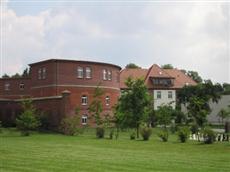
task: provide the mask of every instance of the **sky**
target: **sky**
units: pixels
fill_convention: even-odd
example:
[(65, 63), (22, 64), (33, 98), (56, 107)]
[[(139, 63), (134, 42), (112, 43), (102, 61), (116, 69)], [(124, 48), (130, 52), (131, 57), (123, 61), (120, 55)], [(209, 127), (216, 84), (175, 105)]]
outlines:
[(221, 1), (163, 1), (157, 0), (153, 1), (124, 0), (90, 0), (80, 1), (68, 0), (64, 1), (58, 0), (1, 0), (0, 16), (1, 24), (0, 74), (13, 74), (22, 72), (28, 64), (52, 58), (96, 61), (116, 64), (122, 67), (129, 63), (134, 63), (144, 68), (148, 68), (153, 64), (171, 64), (175, 67), (181, 69), (197, 71), (204, 79), (210, 79), (214, 82), (230, 82), (230, 21), (229, 2)]

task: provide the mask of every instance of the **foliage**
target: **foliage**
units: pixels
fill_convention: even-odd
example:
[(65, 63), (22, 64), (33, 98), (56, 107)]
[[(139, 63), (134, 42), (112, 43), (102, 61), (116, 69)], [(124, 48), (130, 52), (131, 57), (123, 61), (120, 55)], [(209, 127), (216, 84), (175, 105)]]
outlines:
[(143, 138), (143, 140), (149, 140), (150, 136), (151, 136), (152, 132), (151, 128), (147, 127), (145, 127), (141, 129), (141, 134)]
[(17, 73), (13, 75), (12, 74), (11, 78), (21, 78), (21, 75)]
[(174, 112), (173, 108), (169, 105), (163, 105), (159, 107), (157, 111), (156, 109), (156, 115), (158, 124), (163, 125), (163, 126), (166, 130), (167, 125), (171, 124), (173, 117), (173, 112)]
[(190, 130), (192, 134), (197, 134), (199, 130), (199, 126), (195, 123), (191, 125)]
[(30, 130), (34, 130), (38, 128), (40, 126), (40, 122), (37, 116), (36, 115), (36, 110), (33, 105), (32, 102), (32, 100), (28, 99), (27, 99), (22, 102), (23, 113), (16, 119), (16, 125), (18, 129), (19, 130), (20, 130), (22, 135), (27, 136), (30, 134)]
[(97, 127), (103, 124), (103, 122), (101, 118), (101, 114), (103, 110), (102, 101), (101, 103), (101, 98), (104, 93), (103, 89), (98, 86), (95, 89), (92, 102), (91, 103), (89, 107), (89, 112), (91, 113), (95, 120)]
[(187, 107), (189, 116), (191, 121), (196, 123), (201, 127), (203, 127), (206, 121), (207, 116), (211, 110), (209, 105), (209, 101), (216, 102), (216, 104), (221, 97), (221, 96), (223, 89), (221, 85), (219, 84), (215, 84), (215, 85), (209, 80), (208, 80), (203, 83), (199, 84), (195, 86), (186, 86), (179, 90), (178, 94), (178, 98), (179, 104), (184, 103)]
[(224, 123), (224, 119), (226, 119), (230, 117), (230, 110), (227, 110), (222, 108), (219, 112), (218, 115), (221, 119), (222, 121), (222, 123)]
[(5, 73), (2, 77), (3, 78), (10, 78), (10, 76)]
[(116, 117), (118, 119), (122, 126), (133, 128), (137, 128), (136, 129), (137, 138), (139, 138), (139, 130), (141, 122), (146, 121), (147, 121), (148, 117), (147, 109), (151, 101), (149, 94), (143, 79), (132, 80), (131, 78), (128, 78), (126, 82), (128, 89), (123, 91), (122, 93), (120, 98), (119, 98), (117, 111), (118, 109), (117, 115), (120, 115)]
[(163, 142), (167, 142), (168, 140), (169, 134), (167, 130), (165, 129), (163, 130), (162, 130), (158, 133), (158, 137), (160, 137)]
[(230, 84), (228, 83), (224, 83), (223, 86), (223, 94), (226, 95), (230, 95)]
[(198, 72), (194, 71), (188, 71), (185, 73), (195, 81), (198, 83), (202, 83), (203, 80), (202, 79), (199, 75)]
[(104, 138), (105, 131), (103, 127), (97, 127), (96, 130), (96, 134), (97, 138)]
[(0, 120), (0, 133), (2, 133), (2, 128), (1, 130), (2, 126), (2, 122)]
[(188, 127), (180, 127), (177, 133), (178, 135), (179, 140), (183, 143), (186, 142), (189, 137), (190, 131)]
[(230, 133), (230, 121), (226, 121), (225, 124), (225, 133)]
[(172, 64), (165, 64), (160, 66), (162, 67), (160, 68), (167, 69), (173, 69), (174, 68)]
[(176, 109), (172, 111), (172, 113), (173, 119), (174, 119), (176, 124), (186, 124), (188, 119), (187, 120), (187, 115), (185, 113), (178, 109)]
[(110, 129), (109, 138), (110, 139), (112, 140), (114, 135), (114, 130), (112, 129), (111, 131)]
[(27, 68), (23, 71), (22, 76), (23, 77), (28, 77), (30, 72), (29, 69), (30, 68)]
[(79, 112), (79, 108), (76, 108), (75, 111), (75, 115), (73, 116), (68, 116), (62, 119), (61, 124), (60, 122), (60, 126), (59, 128), (62, 134), (63, 133), (65, 135), (69, 135), (71, 136), (79, 134), (80, 130), (78, 127), (80, 124)]
[(133, 132), (130, 134), (130, 140), (135, 140), (136, 134), (137, 133)]
[(134, 69), (141, 68), (139, 66), (133, 63), (130, 63), (126, 65), (125, 68), (128, 69)]
[(204, 128), (202, 132), (203, 136), (205, 145), (206, 144), (210, 144), (214, 143), (215, 139), (216, 136), (214, 131), (209, 128), (205, 128), (205, 130)]

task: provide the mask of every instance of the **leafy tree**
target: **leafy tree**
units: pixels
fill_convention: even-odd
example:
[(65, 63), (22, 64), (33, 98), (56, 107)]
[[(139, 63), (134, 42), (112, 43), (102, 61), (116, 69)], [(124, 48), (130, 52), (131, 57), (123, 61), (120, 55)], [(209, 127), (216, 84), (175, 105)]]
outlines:
[(27, 136), (30, 134), (30, 130), (34, 130), (38, 128), (40, 126), (40, 122), (36, 115), (36, 110), (33, 105), (31, 100), (29, 99), (27, 99), (22, 102), (23, 113), (16, 119), (16, 124), (17, 128), (21, 131), (22, 135)]
[(141, 68), (139, 66), (133, 63), (128, 63), (130, 64), (127, 64), (125, 68), (128, 69), (132, 69)]
[(23, 71), (22, 76), (23, 77), (28, 77), (29, 75), (29, 69), (27, 68)]
[(230, 84), (228, 83), (224, 83), (223, 86), (223, 91), (224, 89), (223, 94), (226, 95), (230, 95)]
[(218, 114), (219, 118), (220, 117), (222, 121), (222, 123), (224, 123), (224, 119), (226, 119), (230, 117), (230, 110), (222, 109), (221, 109)]
[(6, 74), (5, 74), (1, 77), (4, 78), (10, 78), (10, 76)]
[(162, 107), (161, 105), (157, 111), (156, 109), (156, 115), (158, 124), (163, 125), (163, 128), (166, 129), (167, 129), (167, 125), (171, 124), (173, 117), (173, 112), (174, 112), (173, 108), (169, 105), (162, 105)]
[(195, 81), (198, 83), (202, 83), (203, 80), (202, 79), (199, 75), (198, 72), (194, 71), (187, 71), (187, 73), (185, 73)]
[(126, 80), (126, 84), (128, 88), (128, 89), (124, 91), (119, 99), (119, 108), (117, 109), (120, 111), (116, 114), (119, 115), (117, 118), (121, 123), (124, 126), (137, 129), (136, 130), (136, 134), (138, 139), (139, 138), (139, 134), (140, 124), (148, 119), (148, 116), (147, 109), (151, 101), (150, 97), (148, 93), (147, 87), (146, 87), (143, 79), (131, 80), (133, 79), (129, 78)]
[(17, 73), (13, 75), (12, 74), (11, 78), (20, 78), (21, 76), (21, 75)]
[(103, 96), (104, 92), (98, 85), (95, 89), (93, 97), (93, 101), (91, 103), (89, 107), (89, 112), (91, 113), (95, 120), (97, 127), (101, 126), (103, 123), (101, 116), (101, 114), (103, 110), (102, 102), (101, 101), (101, 97)]
[(160, 66), (162, 67), (160, 68), (167, 69), (173, 69), (174, 68), (172, 64), (165, 64)]

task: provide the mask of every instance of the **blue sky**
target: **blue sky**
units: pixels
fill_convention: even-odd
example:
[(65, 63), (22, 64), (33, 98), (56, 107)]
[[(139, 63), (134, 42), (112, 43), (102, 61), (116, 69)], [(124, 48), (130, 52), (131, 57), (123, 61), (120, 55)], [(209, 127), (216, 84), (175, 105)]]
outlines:
[(176, 2), (130, 1), (112, 1), (108, 2), (104, 1), (54, 1), (32, 0), (16, 1), (10, 0), (4, 4), (2, 14), (3, 18), (2, 25), (3, 34), (1, 38), (3, 50), (1, 72), (12, 74), (16, 72), (20, 72), (30, 63), (51, 58), (57, 58), (99, 61), (113, 63), (123, 67), (128, 63), (133, 62), (145, 68), (149, 67), (154, 63), (160, 65), (170, 63), (178, 68), (198, 71), (203, 78), (207, 79), (211, 79), (215, 82), (230, 82), (229, 35), (229, 3), (207, 2)]

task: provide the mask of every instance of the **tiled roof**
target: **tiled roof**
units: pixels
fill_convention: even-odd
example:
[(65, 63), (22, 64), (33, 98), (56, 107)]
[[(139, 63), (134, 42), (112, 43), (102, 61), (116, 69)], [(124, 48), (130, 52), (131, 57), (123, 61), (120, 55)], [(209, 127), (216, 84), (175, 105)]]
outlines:
[(145, 69), (140, 68), (136, 69), (123, 69), (120, 73), (120, 88), (126, 88), (125, 81), (126, 81), (128, 77), (130, 77), (134, 79), (141, 78), (145, 79), (146, 75), (147, 75), (148, 69)]
[[(188, 76), (181, 71), (177, 69), (163, 69), (158, 66), (159, 65), (154, 64), (148, 69), (144, 69), (140, 68), (136, 69), (123, 69), (120, 74), (120, 88), (127, 88), (127, 86), (125, 84), (126, 79), (129, 77), (133, 78), (134, 79), (141, 78), (145, 79), (146, 86), (149, 88), (154, 88), (150, 79), (151, 77), (162, 78), (170, 78), (174, 79), (174, 85), (170, 87), (166, 87), (172, 89), (176, 89), (184, 87), (186, 85), (196, 85), (197, 83)], [(164, 89), (166, 88), (165, 86)]]

